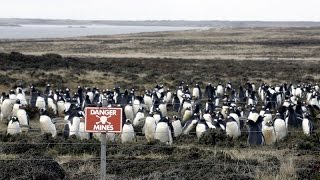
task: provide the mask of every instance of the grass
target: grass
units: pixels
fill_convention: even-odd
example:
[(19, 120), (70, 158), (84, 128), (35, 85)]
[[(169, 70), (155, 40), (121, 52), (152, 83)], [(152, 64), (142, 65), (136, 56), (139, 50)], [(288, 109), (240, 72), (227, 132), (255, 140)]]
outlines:
[[(42, 91), (47, 82), (53, 84), (53, 88), (63, 88), (68, 87), (74, 90), (79, 85), (84, 86), (96, 86), (102, 89), (111, 89), (115, 86), (119, 86), (123, 89), (135, 88), (140, 95), (146, 89), (151, 89), (157, 84), (163, 84), (171, 89), (175, 89), (177, 85), (182, 79), (192, 87), (197, 82), (202, 87), (210, 81), (214, 86), (220, 81), (224, 82), (231, 80), (235, 88), (249, 80), (259, 85), (262, 81), (273, 84), (279, 84), (285, 82), (292, 82), (296, 84), (302, 82), (319, 82), (320, 77), (319, 62), (319, 28), (295, 28), (271, 29), (259, 28), (257, 29), (215, 29), (198, 32), (194, 31), (149, 33), (126, 35), (91, 37), (64, 40), (0, 41), (0, 82), (0, 90), (6, 92), (18, 82), (22, 82), (26, 86), (33, 84)], [(204, 179), (315, 179), (319, 176), (318, 167), (320, 160), (318, 155), (319, 147), (319, 133), (307, 138), (302, 133), (290, 133), (287, 139), (272, 146), (248, 146), (246, 142), (246, 134), (242, 135), (238, 140), (233, 141), (218, 133), (214, 134), (209, 133), (200, 140), (193, 136), (183, 136), (176, 139), (173, 146), (162, 145), (156, 142), (152, 145), (146, 143), (145, 137), (139, 137), (137, 142), (127, 145), (113, 144), (108, 144), (108, 162), (107, 171), (109, 179), (166, 179), (171, 178)], [(0, 159), (5, 159), (28, 157), (53, 158), (65, 172), (52, 163), (53, 168), (67, 179), (99, 179), (99, 156), (100, 148), (98, 140), (82, 141), (73, 138), (63, 139), (59, 133), (56, 140), (47, 135), (40, 135), (38, 114), (34, 114), (33, 118), (30, 122), (30, 126), (35, 130), (17, 137), (0, 136)], [(1, 142), (26, 142), (31, 145), (17, 146), (6, 146)], [(0, 132), (5, 133), (7, 122), (0, 122)], [(13, 167), (20, 164), (14, 161), (9, 165)], [(11, 169), (3, 169), (8, 175)], [(16, 53), (10, 51), (26, 52), (26, 54)], [(57, 54), (71, 55), (73, 56), (61, 56)], [(35, 143), (44, 143), (39, 146)], [(88, 144), (93, 142), (97, 145)]]

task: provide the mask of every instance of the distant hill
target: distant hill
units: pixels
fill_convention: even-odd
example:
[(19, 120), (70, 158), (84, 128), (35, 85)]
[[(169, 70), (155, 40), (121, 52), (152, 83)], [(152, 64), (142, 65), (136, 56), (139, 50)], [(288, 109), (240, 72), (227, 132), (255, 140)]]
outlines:
[(214, 20), (210, 21), (195, 21), (173, 20), (174, 21), (168, 20), (162, 20), (156, 21), (152, 20), (148, 21), (129, 21), (107, 20), (67, 20), (69, 19), (64, 20), (46, 19), (31, 19), (9, 18), (0, 18), (0, 26), (15, 26), (32, 24), (37, 25), (93, 25), (91, 24), (100, 25), (106, 25), (129, 26), (173, 26), (196, 27), (229, 27), (234, 28), (241, 27), (239, 28), (256, 27), (320, 27), (320, 22), (306, 21), (218, 21)]

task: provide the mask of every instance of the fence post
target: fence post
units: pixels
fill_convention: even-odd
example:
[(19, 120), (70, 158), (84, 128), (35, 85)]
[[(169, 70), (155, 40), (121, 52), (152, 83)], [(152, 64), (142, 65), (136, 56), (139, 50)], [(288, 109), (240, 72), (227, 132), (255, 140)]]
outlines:
[(101, 143), (101, 162), (100, 167), (101, 165), (100, 179), (102, 180), (106, 180), (106, 152), (107, 154), (106, 149), (106, 133), (104, 132), (105, 133), (101, 133), (100, 137)]

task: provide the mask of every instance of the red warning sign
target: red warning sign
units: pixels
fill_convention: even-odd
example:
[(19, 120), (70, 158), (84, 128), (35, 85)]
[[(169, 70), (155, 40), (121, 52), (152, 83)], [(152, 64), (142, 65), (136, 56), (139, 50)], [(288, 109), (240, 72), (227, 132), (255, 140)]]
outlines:
[(118, 108), (100, 107), (89, 107), (85, 108), (85, 131), (88, 132), (109, 132), (120, 133), (122, 130), (122, 108)]

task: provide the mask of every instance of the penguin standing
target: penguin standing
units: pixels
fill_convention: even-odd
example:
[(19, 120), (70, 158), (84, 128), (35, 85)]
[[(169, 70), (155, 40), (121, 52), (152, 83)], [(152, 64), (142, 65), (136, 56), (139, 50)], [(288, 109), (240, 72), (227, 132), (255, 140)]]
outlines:
[(22, 131), (25, 132), (27, 132), (29, 128), (29, 120), (26, 112), (25, 109), (21, 108), (23, 107), (21, 105), (19, 109), (17, 112), (17, 117), (19, 120), (20, 126), (22, 127)]
[(168, 124), (169, 122), (168, 117), (163, 117), (158, 123), (156, 127), (155, 135), (155, 139), (159, 140), (160, 142), (165, 143), (169, 145), (172, 145), (173, 141), (172, 134), (172, 132)]
[(186, 122), (192, 119), (192, 114), (191, 107), (187, 107), (185, 111), (184, 112), (182, 119), (182, 125), (184, 126)]
[(40, 126), (42, 134), (47, 133), (49, 133), (53, 136), (51, 137), (55, 137), (57, 133), (56, 130), (55, 124), (52, 122), (51, 118), (47, 115), (46, 110), (42, 109), (40, 111)]
[(15, 104), (13, 105), (12, 112), (12, 116), (17, 116), (17, 112), (19, 109), (21, 105), (20, 101), (21, 100), (17, 99)]
[(310, 115), (305, 113), (303, 116), (304, 116), (303, 119), (302, 124), (302, 128), (305, 135), (310, 136), (312, 132), (313, 128), (312, 122), (310, 116)]
[(209, 128), (207, 124), (205, 119), (200, 119), (197, 124), (196, 129), (196, 133), (198, 140), (201, 136), (203, 132), (204, 133)]
[(131, 104), (131, 100), (129, 103), (129, 104), (126, 105), (124, 110), (126, 119), (130, 119), (132, 122), (134, 119), (134, 115), (133, 108)]
[(134, 129), (133, 127), (130, 119), (127, 119), (125, 124), (123, 126), (121, 134), (121, 143), (131, 143), (136, 139)]
[(234, 118), (230, 116), (228, 116), (226, 122), (226, 132), (227, 136), (232, 137), (234, 139), (238, 138), (241, 135), (240, 126)]
[(10, 99), (12, 104), (14, 104), (16, 102), (17, 98), (16, 94), (15, 94), (14, 90), (10, 90), (9, 93), (9, 99)]
[(40, 94), (38, 91), (38, 96), (37, 97), (35, 106), (40, 110), (41, 109), (45, 109), (46, 107), (46, 103), (44, 98), (40, 96)]
[(211, 128), (215, 129), (216, 128), (213, 124), (213, 119), (211, 115), (211, 113), (210, 115), (207, 111), (203, 116), (203, 119), (205, 119), (206, 123), (207, 124), (209, 128)]
[(183, 127), (182, 133), (185, 135), (191, 134), (189, 133), (192, 131), (194, 131), (199, 120), (199, 116), (195, 114), (194, 117), (194, 118), (192, 121), (191, 119), (186, 122)]
[(201, 91), (199, 84), (196, 84), (192, 91), (192, 96), (197, 99), (201, 99), (201, 94), (202, 96)]
[(22, 89), (19, 89), (18, 92), (17, 97), (17, 101), (19, 99), (21, 104), (23, 105), (27, 105), (28, 104), (26, 99), (25, 96), (25, 95)]
[(141, 108), (141, 104), (139, 99), (135, 98), (133, 101), (132, 106), (134, 115), (136, 115), (140, 108)]
[(267, 108), (264, 113), (263, 115), (263, 119), (262, 126), (263, 127), (267, 122), (272, 121), (272, 115), (269, 110), (268, 108)]
[(159, 105), (159, 109), (161, 113), (162, 117), (168, 116), (167, 115), (167, 105), (165, 101), (163, 100), (161, 100)]
[(81, 119), (80, 118), (79, 131), (79, 136), (81, 140), (88, 139), (90, 139), (90, 133), (86, 132), (85, 131), (85, 121)]
[(146, 110), (149, 111), (151, 110), (152, 104), (152, 99), (151, 94), (147, 91), (146, 91), (144, 96), (143, 99), (144, 103), (146, 107)]
[(7, 134), (11, 134), (12, 135), (21, 133), (21, 131), (19, 121), (17, 117), (15, 116), (13, 116), (9, 122), (8, 125), (7, 130)]
[(80, 116), (83, 116), (77, 112), (76, 115), (71, 114), (68, 119), (68, 123), (65, 125), (68, 126), (64, 129), (69, 129), (69, 135), (67, 136), (73, 136), (71, 135), (79, 136), (80, 120)]
[(133, 126), (136, 127), (143, 127), (145, 122), (145, 116), (143, 110), (143, 108), (139, 108), (139, 110), (138, 110), (136, 115), (133, 121)]
[(247, 124), (249, 131), (248, 140), (247, 140), (249, 145), (261, 145), (265, 142), (264, 141), (263, 135), (261, 129), (261, 124), (263, 120), (263, 117), (261, 116), (259, 116), (256, 121), (249, 119), (248, 118)]
[(276, 137), (276, 141), (279, 141), (283, 139), (287, 136), (287, 128), (285, 120), (282, 118), (279, 112), (277, 112), (276, 115), (276, 117), (273, 124), (275, 131)]
[(222, 82), (220, 82), (217, 87), (216, 94), (216, 96), (221, 97), (224, 95), (224, 89), (221, 83)]
[(48, 108), (53, 109), (51, 110), (55, 113), (53, 114), (57, 114), (57, 106), (54, 102), (54, 100), (52, 96), (53, 95), (50, 95), (47, 100), (48, 104)]
[(173, 94), (172, 103), (173, 111), (178, 112), (180, 108), (180, 101), (176, 93)]
[(7, 95), (6, 98), (7, 99), (4, 99), (1, 105), (1, 121), (8, 120), (10, 119), (8, 119), (12, 111), (13, 105), (11, 101), (8, 97)]
[(174, 137), (178, 137), (182, 132), (182, 126), (181, 121), (175, 114), (173, 117), (172, 124), (174, 133)]
[(153, 141), (154, 141), (156, 126), (156, 122), (155, 118), (154, 118), (152, 113), (149, 113), (146, 118), (145, 120), (144, 129), (145, 136), (148, 142), (149, 143)]
[(272, 121), (268, 121), (261, 127), (263, 127), (262, 130), (263, 135), (265, 144), (267, 145), (271, 145), (275, 143), (276, 141), (276, 137), (275, 130), (273, 124), (273, 122)]

